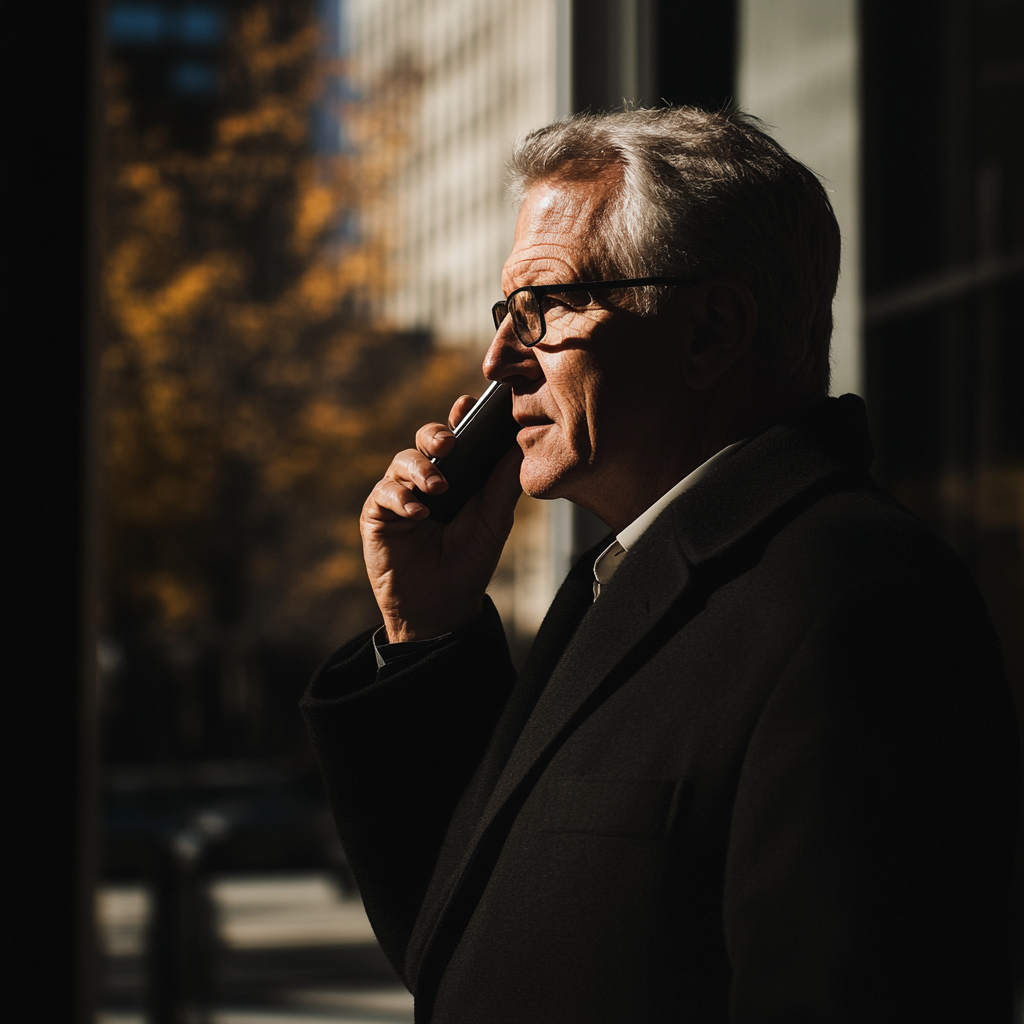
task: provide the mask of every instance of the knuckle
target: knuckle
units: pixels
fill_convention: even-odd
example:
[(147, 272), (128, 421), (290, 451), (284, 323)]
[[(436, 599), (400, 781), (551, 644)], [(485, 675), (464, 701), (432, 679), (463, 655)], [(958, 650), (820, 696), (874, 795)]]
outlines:
[(391, 463), (385, 476), (385, 480), (394, 480), (405, 472), (411, 457), (416, 451), (412, 449), (407, 449), (396, 454)]

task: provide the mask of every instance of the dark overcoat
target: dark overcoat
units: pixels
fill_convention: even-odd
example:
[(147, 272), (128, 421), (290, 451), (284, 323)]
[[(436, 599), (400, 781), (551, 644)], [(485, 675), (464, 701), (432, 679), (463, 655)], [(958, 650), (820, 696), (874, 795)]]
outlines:
[(872, 482), (863, 404), (848, 396), (821, 401), (759, 435), (668, 507), (632, 548), (596, 603), (591, 604), (592, 551), (581, 559), (560, 590), (518, 679), (494, 608), (413, 663), (377, 669), (369, 632), (342, 647), (317, 673), (302, 703), (344, 843), (381, 945), (416, 997), (418, 1021), (454, 1022), (953, 1021), (1009, 1020), (1010, 1006), (1005, 950), (1018, 770), (1017, 736), (996, 638), (972, 579), (951, 552)]

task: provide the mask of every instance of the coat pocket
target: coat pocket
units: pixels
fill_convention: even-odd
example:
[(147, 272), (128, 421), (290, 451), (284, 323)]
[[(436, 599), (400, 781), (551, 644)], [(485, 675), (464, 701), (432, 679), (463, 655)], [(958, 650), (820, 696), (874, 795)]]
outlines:
[(576, 833), (648, 839), (663, 839), (669, 836), (678, 813), (683, 791), (683, 781), (675, 779), (645, 778), (618, 779), (583, 776), (571, 776), (548, 779), (542, 798), (541, 832)]

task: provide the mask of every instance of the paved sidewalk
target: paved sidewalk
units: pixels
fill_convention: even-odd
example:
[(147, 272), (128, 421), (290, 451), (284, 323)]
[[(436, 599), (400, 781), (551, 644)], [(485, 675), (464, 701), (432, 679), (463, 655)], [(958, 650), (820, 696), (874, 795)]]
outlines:
[[(294, 1008), (265, 1009), (261, 1008), (225, 1008), (216, 1010), (211, 1017), (211, 1024), (409, 1024), (412, 1020), (412, 997), (404, 990), (351, 989), (334, 991), (326, 990), (307, 993), (297, 992), (292, 994), (297, 1004)], [(96, 1024), (147, 1024), (142, 1013), (101, 1011), (96, 1017)]]
[[(343, 899), (329, 877), (317, 873), (291, 876), (235, 877), (216, 879), (211, 890), (217, 910), (220, 937), (224, 948), (219, 969), (220, 995), (209, 1024), (412, 1024), (412, 998), (398, 981), (376, 943), (359, 899)], [(150, 910), (149, 895), (143, 886), (104, 886), (97, 895), (101, 950), (105, 953), (104, 1007), (96, 1017), (97, 1024), (147, 1024), (142, 1011), (144, 941)]]

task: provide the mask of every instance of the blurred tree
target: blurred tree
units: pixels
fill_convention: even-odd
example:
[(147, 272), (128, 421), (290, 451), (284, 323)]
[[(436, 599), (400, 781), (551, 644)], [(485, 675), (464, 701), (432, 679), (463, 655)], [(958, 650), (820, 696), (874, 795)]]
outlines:
[(363, 499), (396, 450), (409, 445), (416, 424), (443, 416), (453, 395), (473, 387), (479, 373), (460, 350), (436, 350), (426, 336), (396, 335), (373, 329), (365, 312), (385, 276), (380, 239), (357, 237), (351, 226), (360, 210), (375, 202), (402, 145), (402, 113), (417, 76), (406, 67), (376, 105), (351, 104), (344, 113), (361, 144), (349, 153), (317, 155), (310, 144), (311, 110), (331, 69), (318, 56), (316, 23), (311, 3), (265, 0), (237, 12), (226, 48), (220, 106), (206, 151), (179, 148), (165, 127), (136, 124), (125, 69), (111, 61), (108, 91), (105, 174), (104, 348), (101, 369), (105, 535), (106, 660), (109, 668), (105, 699), (108, 758), (133, 759), (279, 752), (295, 744), (293, 707), (306, 669), (343, 637), (373, 621), (374, 611), (360, 556), (357, 519)]

